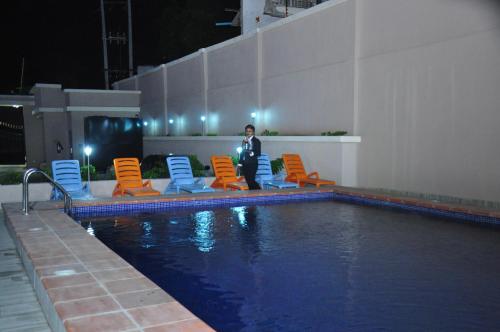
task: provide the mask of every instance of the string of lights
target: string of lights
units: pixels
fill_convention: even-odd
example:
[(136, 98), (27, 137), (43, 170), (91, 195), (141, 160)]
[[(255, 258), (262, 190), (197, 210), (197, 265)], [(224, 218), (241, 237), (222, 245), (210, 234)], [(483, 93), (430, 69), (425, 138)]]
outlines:
[(25, 128), (24, 127), (23, 125), (18, 125), (5, 122), (1, 121), (0, 122), (0, 126), (3, 127), (11, 129), (21, 130)]

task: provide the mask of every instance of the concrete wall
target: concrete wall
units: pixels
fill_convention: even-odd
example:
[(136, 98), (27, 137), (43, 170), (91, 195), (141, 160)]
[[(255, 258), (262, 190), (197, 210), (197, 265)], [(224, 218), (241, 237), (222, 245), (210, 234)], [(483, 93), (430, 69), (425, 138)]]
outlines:
[[(29, 196), (30, 202), (45, 201), (49, 201), (52, 189), (52, 185), (48, 183), (31, 183), (29, 186)], [(18, 184), (14, 185), (0, 185), (0, 202), (5, 203), (22, 202), (22, 184)], [(97, 198), (111, 198), (116, 182), (115, 180), (105, 180), (101, 181), (92, 181), (90, 186), (92, 195)], [(170, 179), (151, 179), (152, 187), (157, 190), (163, 193), (163, 192), (170, 182)], [(208, 185), (214, 178), (207, 178), (206, 181)]]
[(44, 122), (41, 116), (36, 117), (32, 115), (33, 106), (24, 106), (23, 110), (24, 130), (27, 167), (38, 167), (41, 163), (45, 162), (45, 150), (44, 127)]
[(168, 117), (174, 119), (174, 124), (170, 127), (172, 135), (189, 135), (193, 133), (202, 133), (200, 116), (206, 115), (204, 71), (204, 60), (200, 51), (179, 61), (167, 65), (167, 76), (168, 96), (167, 103), (168, 113)]
[[(335, 180), (340, 184), (346, 186), (357, 186), (356, 174), (357, 164), (357, 149), (360, 141), (360, 137), (259, 137), (262, 142), (262, 152), (268, 154), (271, 159), (280, 158), (283, 153), (297, 153), (301, 154), (306, 170), (310, 172), (318, 171), (321, 177)], [(240, 146), (242, 137), (237, 136), (231, 137), (146, 137), (144, 143), (144, 155), (155, 154), (195, 154), (204, 165), (210, 165), (210, 156), (215, 155), (237, 155), (236, 148)]]
[[(165, 121), (167, 114), (166, 115), (167, 105), (167, 95), (166, 97), (167, 85), (165, 66), (161, 66), (153, 70), (141, 75), (137, 75), (137, 90), (141, 91), (141, 110), (140, 117), (149, 124), (144, 129), (144, 134), (147, 136), (155, 136), (168, 134), (167, 122)], [(159, 91), (162, 93), (157, 93)]]
[(62, 111), (65, 106), (65, 96), (61, 89), (61, 84), (50, 84), (38, 83), (32, 88), (31, 92), (34, 96), (35, 112), (53, 112)]
[[(43, 112), (43, 127), (44, 133), (43, 137), (45, 150), (45, 162), (49, 163), (53, 160), (62, 160), (70, 158), (70, 149), (69, 126), (69, 117), (67, 112)], [(57, 152), (57, 141), (61, 144), (63, 148), (62, 152)]]
[(258, 51), (257, 42), (257, 35), (253, 35), (239, 39), (237, 43), (231, 43), (224, 46), (207, 49), (207, 84), (208, 88), (207, 95), (207, 106), (208, 110), (207, 125), (207, 132), (232, 135), (242, 132), (244, 124), (250, 121), (250, 114), (257, 110), (258, 100), (258, 80), (257, 55)]
[[(159, 120), (159, 133), (168, 133), (172, 135), (189, 135), (202, 132), (223, 135), (233, 135), (243, 130), (244, 125), (253, 121), (258, 133), (265, 129), (278, 131), (282, 134), (319, 135), (322, 131), (335, 130), (353, 131), (354, 13), (354, 1), (332, 1), (329, 5), (324, 4), (279, 21), (256, 32), (244, 35), (200, 51), (137, 76), (115, 83), (114, 89), (127, 90), (135, 87), (142, 91), (141, 106), (147, 108), (147, 115)], [(208, 118), (204, 125), (200, 120), (202, 114)], [(253, 120), (249, 116), (256, 111), (257, 117)], [(174, 119), (174, 124), (168, 124), (168, 119)], [(161, 79), (166, 75), (166, 83)]]
[(136, 108), (139, 112), (140, 98), (140, 93), (129, 91), (119, 91), (97, 90), (69, 89), (64, 89), (65, 101), (65, 109), (70, 111), (74, 109), (79, 110), (91, 108), (100, 108), (104, 109), (108, 108), (112, 109), (127, 108)]
[[(201, 131), (200, 115), (205, 114), (209, 116), (205, 131), (232, 136), (250, 120), (250, 112), (255, 109), (257, 134), (264, 129), (277, 130), (282, 134), (316, 135), (326, 130), (346, 130), (364, 138), (358, 149), (357, 177), (359, 186), (374, 187), (496, 201), (500, 200), (500, 156), (495, 149), (500, 138), (496, 126), (500, 121), (500, 27), (500, 10), (497, 1), (489, 0), (332, 0), (265, 27), (253, 34), (233, 39), (165, 65), (168, 84), (150, 91), (151, 95), (164, 94), (168, 97), (165, 120), (171, 117), (176, 121), (173, 126), (166, 126), (173, 135), (186, 135)], [(129, 89), (134, 83), (134, 78), (114, 84), (116, 89)]]
[(422, 0), (418, 1), (382, 0), (376, 1), (364, 0), (358, 2), (359, 54), (358, 70), (359, 80), (359, 109), (357, 115), (357, 131), (364, 139), (359, 148), (359, 184), (366, 187), (381, 187), (404, 191), (420, 192), (487, 200), (500, 201), (500, 156), (498, 152), (500, 113), (500, 7), (493, 1)]
[(268, 117), (258, 125), (289, 134), (319, 134), (324, 131), (333, 130), (345, 130), (352, 133), (353, 129), (353, 67), (354, 45), (354, 1), (348, 1), (316, 11), (317, 7), (309, 10), (314, 14), (291, 17), (292, 21), (288, 24), (277, 25), (264, 28), (262, 36), (262, 115)]

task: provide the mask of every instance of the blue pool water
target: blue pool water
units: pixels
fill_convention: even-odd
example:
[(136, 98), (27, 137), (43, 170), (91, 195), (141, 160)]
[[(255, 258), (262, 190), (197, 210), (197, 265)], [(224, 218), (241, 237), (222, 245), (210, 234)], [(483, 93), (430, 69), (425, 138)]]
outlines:
[(441, 331), (500, 330), (500, 232), (496, 229), (487, 228), (392, 210), (325, 201), (276, 205), (232, 207), (209, 210), (175, 210), (164, 213), (82, 219), (82, 225), (139, 270), (159, 285), (207, 323), (219, 331), (364, 331), (372, 330)]

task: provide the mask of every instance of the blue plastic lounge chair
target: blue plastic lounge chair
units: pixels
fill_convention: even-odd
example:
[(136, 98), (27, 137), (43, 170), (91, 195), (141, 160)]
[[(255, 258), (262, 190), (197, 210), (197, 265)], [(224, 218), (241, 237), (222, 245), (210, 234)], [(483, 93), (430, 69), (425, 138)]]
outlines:
[[(82, 184), (79, 161), (77, 160), (57, 160), (52, 162), (52, 171), (53, 179), (63, 187), (70, 195), (74, 199), (87, 199), (92, 198), (90, 191), (86, 184)], [(54, 187), (51, 194), (51, 200), (60, 200), (64, 198), (61, 191)]]
[(262, 154), (258, 159), (258, 167), (256, 175), (256, 181), (260, 184), (262, 189), (271, 189), (276, 188), (280, 189), (289, 188), (298, 188), (298, 184), (290, 182), (285, 181), (279, 177), (273, 176), (272, 171), (270, 160), (268, 154)]
[(205, 185), (203, 177), (197, 179), (193, 177), (192, 169), (190, 163), (189, 158), (185, 156), (168, 156), (166, 160), (169, 171), (171, 181), (165, 190), (164, 194), (172, 193), (174, 191), (178, 194), (181, 190), (192, 193), (214, 192), (215, 190)]

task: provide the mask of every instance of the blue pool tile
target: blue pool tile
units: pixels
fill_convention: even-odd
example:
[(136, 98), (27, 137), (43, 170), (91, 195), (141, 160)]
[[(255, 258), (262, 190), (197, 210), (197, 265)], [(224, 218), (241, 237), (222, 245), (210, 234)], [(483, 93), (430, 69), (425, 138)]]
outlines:
[(269, 196), (263, 196), (220, 198), (201, 199), (193, 200), (163, 201), (93, 206), (81, 206), (73, 207), (72, 213), (76, 218), (84, 217), (108, 215), (114, 215), (147, 212), (165, 212), (171, 209), (196, 208), (207, 208), (226, 207), (242, 205), (258, 205), (275, 204), (299, 201), (309, 201), (329, 199), (344, 202), (379, 207), (393, 208), (406, 211), (476, 223), (496, 226), (500, 226), (500, 219), (492, 217), (437, 209), (405, 204), (331, 192), (320, 192), (318, 193), (288, 194), (281, 194)]

